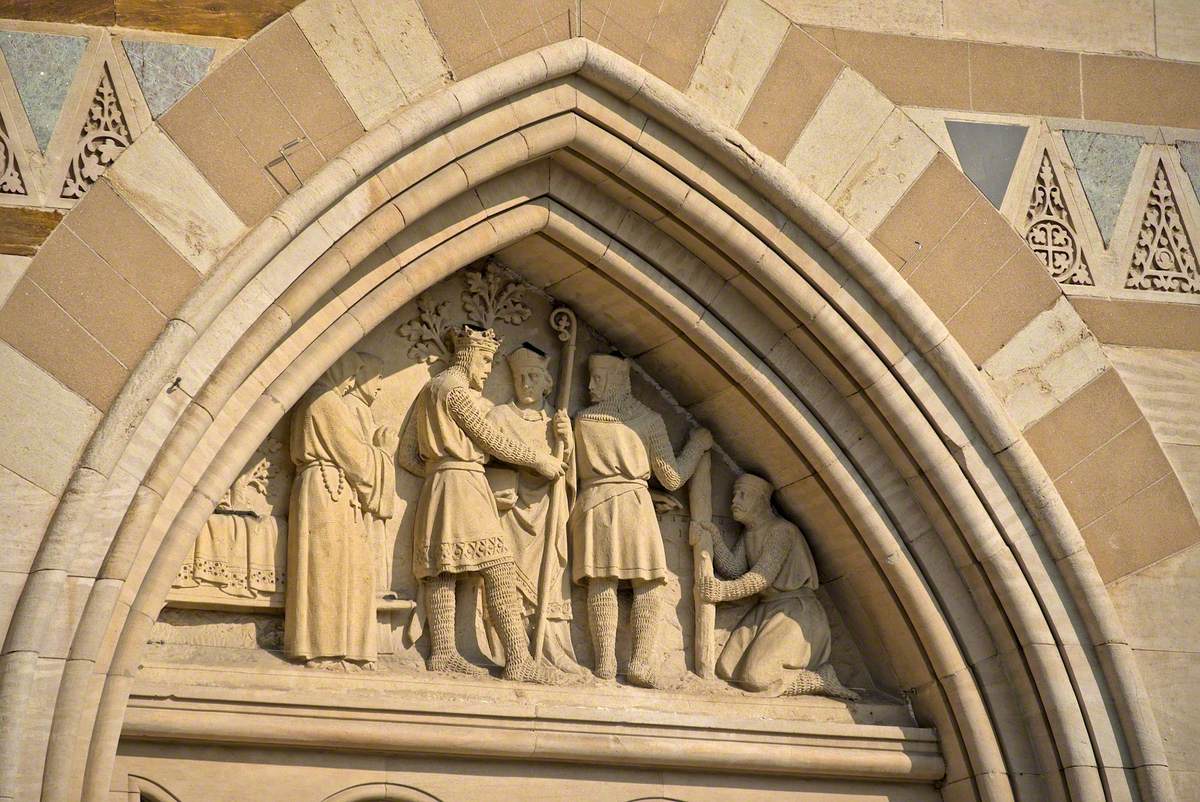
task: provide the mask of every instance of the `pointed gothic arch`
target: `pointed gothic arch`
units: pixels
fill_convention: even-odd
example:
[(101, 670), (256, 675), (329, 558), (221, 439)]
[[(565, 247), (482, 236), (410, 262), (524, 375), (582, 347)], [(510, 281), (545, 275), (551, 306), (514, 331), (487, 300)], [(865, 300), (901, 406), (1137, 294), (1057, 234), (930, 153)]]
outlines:
[[(808, 524), (815, 548), (882, 625), (876, 634), (899, 685), (912, 691), (920, 717), (938, 726), (948, 789), (971, 799), (1010, 799), (1022, 791), (1062, 799), (1102, 799), (1130, 781), (1121, 768), (1133, 769), (1143, 798), (1167, 798), (1157, 735), (1140, 713), (1138, 681), (1087, 551), (1047, 476), (945, 328), (866, 240), (817, 197), (739, 136), (710, 122), (682, 96), (642, 70), (592, 43), (574, 40), (541, 49), (461, 81), (398, 114), (343, 151), (220, 260), (161, 337), (102, 425), (112, 455), (126, 454), (141, 479), (71, 646), (82, 670), (64, 675), (51, 736), (44, 799), (106, 786), (139, 653), (186, 545), (254, 446), (328, 364), (409, 298), (480, 257), (515, 246), (512, 267), (553, 294), (554, 283), (520, 259), (520, 244), (534, 235), (553, 242), (645, 322), (624, 332), (580, 297), (578, 313), (637, 357), (648, 354), (638, 330), (665, 331), (679, 367), (672, 381), (704, 385), (718, 402), (697, 413), (728, 441), (747, 424), (782, 444), (779, 451), (743, 455), (775, 482), (791, 512)], [(81, 469), (54, 521), (64, 546), (103, 476)], [(153, 392), (177, 373), (192, 397)], [(89, 688), (92, 660), (100, 678), (98, 695)]]

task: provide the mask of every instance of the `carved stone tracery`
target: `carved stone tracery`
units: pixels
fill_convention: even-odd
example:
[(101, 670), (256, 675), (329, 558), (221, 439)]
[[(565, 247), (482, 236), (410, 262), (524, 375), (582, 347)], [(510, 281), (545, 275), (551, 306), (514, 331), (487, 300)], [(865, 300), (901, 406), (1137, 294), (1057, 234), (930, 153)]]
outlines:
[(71, 161), (60, 196), (69, 199), (80, 199), (103, 172), (132, 141), (130, 130), (116, 94), (108, 64), (101, 67), (101, 75), (80, 134), (80, 139), (74, 156)]
[(1155, 175), (1137, 236), (1125, 285), (1127, 289), (1153, 290), (1195, 294), (1200, 292), (1200, 275), (1192, 242), (1182, 220), (1180, 209), (1164, 165), (1160, 159), (1156, 167)]
[(1026, 217), (1026, 240), (1029, 246), (1048, 268), (1053, 278), (1060, 283), (1076, 285), (1094, 285), (1094, 281), (1064, 197), (1061, 185), (1055, 173), (1048, 150), (1043, 152)]
[(10, 137), (4, 120), (0, 116), (0, 161), (3, 165), (0, 174), (0, 193), (12, 195), (23, 195), (27, 194), (24, 180), (16, 158), (16, 152), (13, 141)]

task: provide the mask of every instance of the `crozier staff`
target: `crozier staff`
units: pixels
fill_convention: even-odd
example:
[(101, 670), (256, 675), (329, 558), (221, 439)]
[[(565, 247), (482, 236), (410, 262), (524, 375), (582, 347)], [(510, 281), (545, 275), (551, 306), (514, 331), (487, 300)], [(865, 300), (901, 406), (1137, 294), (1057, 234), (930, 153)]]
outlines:
[(513, 555), (499, 520), (496, 502), (485, 475), (484, 464), (493, 457), (514, 466), (530, 468), (549, 480), (563, 475), (565, 465), (543, 446), (535, 448), (510, 436), (488, 420), (481, 396), (500, 342), (494, 331), (467, 326), (454, 331), (452, 365), (429, 382), (419, 395), (397, 456), (403, 466), (424, 478), (414, 521), (413, 575), (424, 582), (430, 645), (429, 670), (473, 674), (483, 671), (465, 660), (457, 649), (455, 633), (455, 595), (458, 576), (477, 572), (483, 579), (488, 607), (498, 628), (506, 657), (503, 676), (510, 680), (549, 683), (560, 681), (556, 671), (532, 658), (522, 618)]

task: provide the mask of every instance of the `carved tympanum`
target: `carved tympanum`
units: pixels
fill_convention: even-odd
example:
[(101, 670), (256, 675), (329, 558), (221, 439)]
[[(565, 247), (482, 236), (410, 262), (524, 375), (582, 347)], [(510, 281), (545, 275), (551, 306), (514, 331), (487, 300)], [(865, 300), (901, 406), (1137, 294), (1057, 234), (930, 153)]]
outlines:
[(719, 532), (709, 523), (716, 571), (728, 579), (702, 578), (699, 593), (708, 602), (728, 602), (752, 597), (754, 604), (733, 630), (715, 665), (717, 676), (749, 691), (777, 696), (818, 694), (853, 700), (858, 695), (843, 686), (830, 662), (831, 634), (826, 614), (815, 594), (818, 584), (816, 568), (806, 541), (797, 527), (777, 515), (770, 505), (772, 485), (758, 477), (746, 473), (736, 480), (731, 506), (734, 518), (745, 527), (734, 548), (730, 550)]
[(69, 165), (66, 179), (60, 194), (62, 198), (80, 199), (103, 172), (132, 141), (129, 127), (115, 91), (108, 65), (104, 64), (101, 69), (100, 79), (93, 96), (74, 156)]
[(1053, 278), (1060, 283), (1076, 285), (1093, 285), (1094, 281), (1065, 200), (1062, 189), (1054, 170), (1048, 150), (1043, 152), (1026, 217), (1026, 242), (1048, 268)]
[(1200, 293), (1200, 275), (1192, 242), (1182, 220), (1178, 203), (1163, 163), (1159, 160), (1145, 210), (1143, 214), (1125, 284), (1125, 288), (1184, 293)]
[[(503, 666), (501, 678), (543, 684), (612, 682), (620, 673), (632, 685), (701, 693), (822, 694), (851, 698), (830, 667), (831, 637), (810, 553), (799, 530), (770, 510), (770, 484), (750, 476), (738, 480), (731, 510), (746, 531), (731, 551), (718, 528), (728, 524), (728, 507), (713, 498), (713, 485), (726, 488), (738, 471), (685, 412), (597, 335), (579, 326), (573, 312), (491, 264), (450, 278), (396, 317), (410, 324), (378, 327), (362, 345), (382, 358), (353, 350), (337, 360), (284, 421), (238, 479), (201, 533), (172, 601), (179, 606), (212, 606), (235, 616), (278, 615), (284, 571), (271, 577), (254, 555), (287, 545), (283, 653), (317, 668), (357, 669), (384, 660), (388, 666), (485, 677), (487, 660)], [(227, 643), (229, 634), (189, 633), (177, 641), (191, 645)], [(574, 381), (578, 338), (589, 351), (587, 381)], [(686, 427), (692, 432), (677, 452), (668, 433)], [(502, 336), (478, 322), (490, 320), (519, 346), (502, 349)], [(275, 476), (284, 462), (295, 464), (295, 479)], [(736, 600), (749, 607), (716, 609), (715, 602)], [(493, 361), (503, 353), (506, 369), (492, 376)], [(617, 625), (628, 604), (629, 633)], [(253, 636), (241, 620), (239, 644)], [(697, 677), (686, 677), (689, 648)], [(290, 505), (277, 499), (290, 486)], [(586, 386), (590, 398), (571, 401)]]

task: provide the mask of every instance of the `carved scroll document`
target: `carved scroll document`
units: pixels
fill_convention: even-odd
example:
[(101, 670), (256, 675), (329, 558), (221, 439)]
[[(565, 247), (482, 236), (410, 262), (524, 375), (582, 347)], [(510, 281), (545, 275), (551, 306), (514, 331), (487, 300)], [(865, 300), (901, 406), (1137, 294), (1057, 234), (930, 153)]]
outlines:
[(695, 637), (694, 660), (695, 673), (707, 680), (715, 677), (714, 669), (716, 659), (715, 642), (715, 604), (703, 602), (700, 596), (701, 578), (713, 575), (712, 543), (710, 535), (698, 525), (712, 523), (711, 476), (711, 452), (705, 452), (698, 463), (689, 485), (689, 504), (692, 528), (696, 530), (692, 534), (694, 567), (693, 590), (695, 617)]

